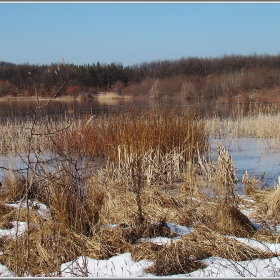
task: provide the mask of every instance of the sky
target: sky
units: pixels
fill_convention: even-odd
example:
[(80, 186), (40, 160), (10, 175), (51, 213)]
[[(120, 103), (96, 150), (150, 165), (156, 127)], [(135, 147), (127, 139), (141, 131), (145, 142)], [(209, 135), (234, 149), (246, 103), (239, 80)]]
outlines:
[(227, 55), (242, 55), (263, 54), (276, 55), (280, 54), (280, 2), (179, 2), (43, 2), (0, 2), (0, 61), (16, 63), (42, 64), (60, 63), (63, 58), (65, 62), (80, 65), (96, 63), (119, 63), (125, 66), (160, 60), (173, 60), (190, 57), (212, 58)]

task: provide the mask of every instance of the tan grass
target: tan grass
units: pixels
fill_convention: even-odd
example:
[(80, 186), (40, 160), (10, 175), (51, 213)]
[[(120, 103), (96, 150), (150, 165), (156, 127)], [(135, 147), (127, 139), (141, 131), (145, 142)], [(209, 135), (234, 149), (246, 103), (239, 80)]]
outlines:
[(256, 229), (250, 221), (248, 217), (242, 213), (239, 209), (233, 206), (223, 203), (222, 204), (218, 204), (216, 210), (215, 208), (214, 214), (216, 211), (216, 222), (213, 222), (210, 226), (217, 231), (223, 234), (228, 234), (241, 237), (252, 237), (253, 235), (256, 231)]
[(100, 99), (115, 99), (130, 98), (134, 98), (131, 96), (125, 95), (125, 96), (117, 94), (118, 93), (112, 92), (100, 92), (100, 93), (97, 97), (98, 101)]
[[(82, 153), (86, 156), (96, 157), (100, 156), (104, 156), (112, 161), (117, 161), (119, 156), (119, 149), (121, 149), (121, 157), (125, 154), (140, 154), (145, 151), (152, 149), (159, 149), (160, 152), (166, 153), (178, 148), (183, 153), (184, 159), (191, 159), (196, 152), (197, 148), (202, 152), (208, 149), (208, 135), (204, 128), (204, 121), (199, 118), (195, 111), (191, 110), (187, 110), (182, 116), (178, 116), (173, 112), (164, 111), (160, 113), (153, 111), (130, 111), (117, 115), (105, 116), (85, 116), (72, 121), (63, 117), (56, 119), (39, 118), (34, 125), (34, 133), (31, 144), (34, 151), (39, 151), (43, 152), (48, 151), (53, 147), (55, 150), (76, 152)], [(0, 152), (4, 154), (11, 153), (25, 153), (28, 149), (27, 145), (32, 120), (14, 119), (0, 124), (2, 133), (0, 137)], [(69, 129), (63, 129), (69, 127)]]
[[(154, 261), (154, 265), (147, 270), (158, 275), (169, 275), (177, 273), (186, 273), (205, 266), (199, 260), (212, 255), (231, 259), (235, 261), (271, 257), (275, 255), (255, 250), (225, 236), (254, 237), (260, 240), (278, 240), (279, 236), (271, 233), (257, 231), (246, 216), (242, 214), (238, 205), (241, 201), (235, 190), (236, 181), (234, 164), (228, 151), (221, 146), (217, 162), (207, 161), (202, 154), (208, 150), (208, 134), (205, 128), (205, 122), (199, 119), (194, 112), (188, 111), (182, 116), (176, 116), (174, 112), (145, 112), (131, 111), (115, 116), (85, 116), (72, 121), (68, 129), (62, 129), (70, 122), (65, 119), (46, 122), (43, 118), (35, 125), (40, 135), (36, 136), (32, 147), (47, 151), (59, 158), (54, 172), (49, 173), (43, 169), (37, 174), (32, 174), (36, 180), (30, 189), (29, 198), (45, 203), (50, 211), (50, 215), (46, 221), (31, 206), (28, 213), (23, 206), (19, 211), (6, 205), (6, 203), (18, 201), (25, 196), (26, 177), (12, 174), (5, 179), (1, 188), (0, 199), (1, 228), (9, 228), (14, 220), (25, 221), (28, 215), (30, 225), (29, 232), (15, 240), (7, 238), (1, 239), (1, 249), (4, 254), (0, 256), (0, 261), (22, 277), (26, 268), (33, 275), (59, 275), (59, 269), (61, 264), (82, 255), (98, 259), (108, 258), (120, 253), (131, 252), (134, 260), (149, 259)], [(251, 187), (246, 193), (259, 204), (258, 213), (266, 218), (277, 220), (279, 215), (279, 203), (278, 189), (266, 192), (261, 190), (247, 180)], [(3, 138), (5, 150), (26, 151), (26, 129), (30, 123), (18, 120), (13, 123), (2, 124), (7, 133)], [(147, 238), (155, 236), (175, 236), (167, 226), (166, 221), (198, 229), (173, 244), (165, 246), (138, 242), (139, 238)], [(86, 159), (101, 157), (104, 163), (87, 174), (85, 170), (78, 170), (77, 163), (80, 156)], [(9, 134), (8, 129), (9, 125), (15, 125), (19, 130)], [(32, 253), (27, 263), (27, 240)], [(15, 140), (12, 145), (8, 142), (13, 136)], [(108, 228), (109, 223), (117, 225), (113, 228)], [(57, 131), (53, 136), (49, 131)]]
[(187, 235), (182, 238), (182, 242), (186, 242), (190, 246), (200, 247), (202, 251), (204, 251), (206, 255), (216, 256), (222, 258), (231, 259), (235, 261), (240, 261), (257, 259), (261, 259), (270, 258), (278, 255), (268, 252), (260, 251), (249, 246), (243, 244), (231, 238), (211, 230), (204, 226)]
[[(61, 228), (51, 220), (32, 229), (29, 235), (29, 242), (32, 249), (32, 254), (30, 254), (28, 265), (28, 270), (30, 275), (49, 276), (60, 276), (60, 267), (62, 263), (72, 260), (81, 255), (87, 255), (97, 259), (98, 255), (98, 245), (84, 236), (76, 234), (70, 230), (61, 229)], [(5, 264), (11, 271), (18, 271), (18, 276), (24, 276), (27, 268), (26, 266), (25, 259), (27, 252), (25, 249), (25, 245), (27, 236), (25, 235), (17, 239), (6, 240), (4, 253), (0, 257), (1, 263)]]
[(189, 273), (195, 270), (204, 268), (207, 266), (198, 260), (208, 256), (200, 250), (193, 251), (193, 249), (183, 242), (177, 242), (173, 244), (163, 248), (164, 249), (158, 251), (154, 253), (155, 257), (153, 265), (144, 270), (148, 273), (152, 273), (158, 276), (165, 276), (177, 274), (184, 274)]
[(272, 224), (280, 222), (280, 187), (275, 187), (277, 188), (260, 191), (259, 190), (257, 198), (255, 198), (257, 202), (255, 210), (252, 214), (252, 217), (258, 218), (260, 220), (264, 222), (265, 221)]
[(264, 141), (263, 145), (269, 145), (269, 147), (276, 149), (279, 147), (280, 138), (279, 127), (280, 114), (277, 106), (271, 105), (262, 105), (252, 104), (247, 114), (241, 110), (237, 111), (233, 111), (228, 118), (223, 119), (216, 117), (207, 119), (205, 125), (211, 136), (218, 138), (227, 139), (232, 138), (245, 137), (249, 138), (272, 139), (268, 142)]
[(265, 228), (265, 227), (256, 231), (256, 232), (253, 236), (253, 238), (257, 240), (257, 241), (269, 243), (280, 243), (280, 235), (279, 233), (275, 233), (275, 231), (274, 231), (269, 228)]
[(10, 172), (10, 174), (6, 174), (4, 181), (0, 190), (0, 197), (1, 201), (9, 202), (13, 202), (18, 201), (24, 197), (26, 180), (24, 176), (19, 174), (19, 175), (14, 174), (16, 173)]

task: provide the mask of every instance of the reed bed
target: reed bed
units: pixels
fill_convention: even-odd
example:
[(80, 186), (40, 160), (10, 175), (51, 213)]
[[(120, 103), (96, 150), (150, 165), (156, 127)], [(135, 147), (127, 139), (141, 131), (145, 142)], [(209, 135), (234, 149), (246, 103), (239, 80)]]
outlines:
[(123, 161), (126, 154), (133, 155), (139, 155), (151, 149), (158, 149), (163, 153), (168, 153), (175, 149), (181, 149), (184, 159), (193, 159), (197, 149), (204, 151), (208, 148), (208, 136), (204, 128), (204, 122), (197, 114), (194, 110), (186, 110), (184, 114), (180, 116), (176, 115), (175, 111), (169, 112), (165, 110), (160, 113), (153, 111), (131, 111), (115, 116), (104, 116), (100, 118), (91, 117), (84, 120), (82, 135), (86, 136), (83, 140), (85, 150), (89, 156), (95, 156), (101, 153), (107, 158), (116, 163), (121, 158)]
[(28, 150), (28, 139), (31, 127), (33, 128), (32, 146), (34, 150), (49, 151), (51, 146), (55, 146), (58, 150), (70, 152), (83, 153), (83, 155), (92, 157), (103, 156), (113, 161), (117, 161), (119, 156), (119, 149), (130, 154), (140, 154), (152, 148), (159, 148), (161, 152), (166, 153), (178, 147), (182, 152), (185, 158), (192, 158), (196, 150), (205, 151), (208, 147), (208, 136), (204, 128), (204, 121), (197, 114), (194, 110), (186, 110), (184, 114), (179, 116), (174, 112), (139, 111), (135, 110), (122, 113), (118, 115), (112, 115), (92, 116), (88, 115), (75, 119), (70, 119), (63, 117), (56, 119), (42, 117), (35, 121), (19, 119), (9, 120), (1, 123), (0, 127), (2, 132), (0, 140), (0, 153), (5, 154), (12, 152), (13, 154), (23, 152)]
[[(1, 254), (0, 261), (18, 276), (30, 275), (49, 276), (61, 276), (60, 267), (62, 263), (75, 259), (79, 256), (87, 256), (97, 259), (108, 258), (120, 253), (131, 252), (134, 260), (149, 259), (155, 263), (146, 271), (160, 276), (181, 273), (187, 273), (203, 267), (202, 259), (211, 256), (229, 258), (235, 261), (271, 257), (275, 255), (253, 249), (225, 236), (251, 237), (278, 240), (279, 236), (268, 228), (266, 232), (260, 232), (240, 210), (241, 199), (236, 192), (236, 177), (234, 164), (228, 150), (222, 146), (218, 151), (217, 162), (207, 161), (203, 154), (209, 150), (209, 130), (206, 126), (210, 124), (196, 115), (195, 111), (190, 110), (178, 117), (175, 112), (135, 111), (113, 116), (84, 116), (77, 119), (65, 119), (55, 120), (43, 118), (36, 120), (16, 120), (0, 124), (7, 135), (2, 135), (2, 153), (27, 153), (31, 151), (35, 153), (35, 161), (29, 168), (30, 173), (10, 172), (6, 177), (0, 189), (0, 228), (13, 228), (13, 221), (27, 222), (30, 227), (22, 234), (14, 237), (0, 237)], [(260, 217), (266, 210), (268, 220), (278, 221), (279, 205), (280, 200), (277, 189), (266, 192), (260, 189), (255, 181), (247, 178), (246, 183), (255, 186), (248, 189), (248, 196), (258, 202), (263, 201), (262, 207), (256, 207), (255, 217)], [(179, 234), (168, 227), (167, 222), (192, 227), (194, 231), (173, 244), (159, 245), (140, 239), (160, 236), (175, 237)], [(101, 160), (97, 168), (80, 164), (81, 159), (88, 163), (97, 159)], [(42, 203), (46, 206), (48, 215), (42, 215), (39, 205)], [(50, 156), (48, 162), (40, 157), (47, 152)], [(80, 268), (82, 276), (87, 274), (86, 265)], [(22, 205), (15, 209), (15, 204)], [(52, 168), (46, 168), (50, 163)], [(25, 206), (30, 202), (30, 208)]]
[(245, 113), (242, 108), (242, 104), (240, 109), (236, 109), (231, 112), (228, 118), (222, 119), (218, 117), (211, 118), (207, 119), (205, 125), (211, 137), (218, 138), (223, 140), (231, 138), (238, 138), (242, 137), (246, 138), (250, 138), (271, 139), (270, 144), (271, 147), (275, 148), (279, 147), (280, 139), (280, 114), (277, 105), (263, 105), (251, 104), (248, 112)]
[[(205, 266), (199, 261), (211, 255), (240, 260), (271, 257), (273, 254), (264, 253), (224, 237), (225, 234), (242, 237), (263, 236), (271, 236), (271, 231), (266, 233), (259, 233), (252, 225), (247, 217), (240, 212), (239, 208), (235, 203), (237, 199), (231, 201), (229, 193), (218, 190), (209, 196), (204, 193), (208, 190), (208, 181), (199, 162), (187, 162), (179, 172), (182, 180), (178, 184), (178, 174), (166, 181), (167, 173), (164, 169), (158, 170), (154, 180), (148, 180), (149, 162), (155, 159), (147, 152), (143, 157), (136, 159), (141, 163), (137, 166), (139, 174), (138, 178), (132, 171), (136, 158), (127, 156), (129, 161), (113, 163), (108, 161), (105, 167), (101, 168), (87, 179), (85, 185), (79, 185), (68, 172), (61, 172), (50, 174), (48, 178), (39, 182), (37, 186), (32, 191), (34, 200), (45, 203), (49, 210), (49, 215), (43, 218), (39, 215), (36, 207), (30, 208), (29, 217), (32, 226), (28, 234), (21, 235), (17, 239), (9, 238), (2, 238), (2, 250), (4, 254), (0, 257), (2, 263), (20, 276), (24, 276), (26, 269), (31, 275), (52, 276), (60, 276), (60, 264), (74, 259), (82, 255), (98, 259), (108, 258), (117, 254), (129, 251), (136, 262), (142, 259), (149, 259), (155, 262), (147, 271), (160, 275), (168, 275), (176, 273), (187, 273)], [(3, 214), (1, 219), (3, 227), (7, 227), (15, 220), (24, 221), (26, 213), (23, 207), (18, 217), (17, 210), (8, 206), (12, 202), (18, 202), (20, 192), (15, 191), (22, 187), (22, 178), (13, 177), (4, 182), (1, 194), (2, 205), (0, 209)], [(178, 235), (167, 226), (166, 221), (194, 228), (198, 230), (189, 234), (173, 245), (158, 245), (147, 242), (139, 242), (139, 238), (149, 238), (155, 236), (174, 237)], [(224, 184), (225, 177), (223, 172), (214, 171), (212, 175), (212, 181)], [(26, 244), (27, 238), (32, 252), (27, 265), (25, 260), (27, 255)], [(174, 156), (174, 152), (161, 157), (162, 163), (168, 162)], [(210, 163), (215, 166), (226, 160), (221, 159), (216, 163)], [(230, 180), (223, 188), (227, 188), (234, 182)], [(228, 158), (227, 153), (221, 153), (220, 157)], [(81, 267), (81, 271), (86, 271), (86, 267)], [(168, 261), (168, 266), (162, 266)], [(181, 159), (176, 155), (174, 159)], [(192, 181), (188, 174), (192, 174)], [(190, 186), (190, 182), (195, 183)], [(143, 216), (143, 220), (138, 219)]]

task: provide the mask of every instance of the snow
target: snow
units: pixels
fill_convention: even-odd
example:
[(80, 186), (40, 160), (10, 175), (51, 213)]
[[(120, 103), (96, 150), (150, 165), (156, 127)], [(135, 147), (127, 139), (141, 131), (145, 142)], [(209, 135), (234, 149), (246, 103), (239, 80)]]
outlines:
[[(153, 261), (143, 260), (136, 262), (133, 261), (130, 253), (128, 252), (111, 258), (107, 260), (97, 260), (82, 256), (78, 257), (76, 260), (65, 263), (61, 265), (61, 277), (96, 277), (115, 277), (124, 278), (143, 277), (156, 278), (158, 277), (150, 273), (145, 273), (144, 269), (151, 265)], [(234, 261), (216, 257), (211, 257), (201, 261), (207, 265), (208, 267), (186, 274), (171, 275), (167, 277), (195, 277), (199, 278), (210, 277), (228, 278), (237, 277), (280, 277), (280, 259), (276, 257), (262, 260), (258, 259), (250, 261)], [(9, 272), (5, 266), (0, 264), (0, 277), (13, 277), (13, 273)]]
[(256, 249), (258, 249), (262, 251), (272, 252), (273, 253), (280, 254), (280, 244), (273, 244), (265, 242), (259, 242), (259, 241), (247, 238), (243, 238), (231, 237), (238, 241), (250, 246)]
[[(66, 263), (61, 266), (62, 276), (65, 277), (77, 277), (81, 276), (96, 277), (140, 277), (145, 275), (143, 269), (148, 267), (153, 262), (146, 260), (142, 260), (138, 262), (135, 262), (132, 260), (131, 253), (127, 252), (128, 253), (121, 254), (117, 256), (112, 257), (108, 260), (95, 260), (90, 258), (84, 257), (80, 257), (73, 261)], [(80, 269), (85, 267), (86, 264), (86, 269)], [(78, 272), (82, 270), (82, 273)]]
[(211, 257), (202, 261), (208, 266), (204, 269), (201, 269), (188, 274), (188, 276), (195, 277), (228, 277), (226, 278), (235, 277), (280, 277), (280, 259), (276, 257), (268, 259), (262, 260), (258, 259), (250, 261), (241, 261), (241, 262), (215, 257)]
[(14, 277), (14, 276), (7, 268), (7, 267), (1, 264), (0, 265), (0, 277)]
[[(45, 205), (41, 203), (29, 200), (28, 203), (29, 207), (33, 210), (37, 210), (35, 211), (44, 219), (48, 219), (50, 213), (48, 207)], [(7, 206), (9, 206), (15, 208), (21, 207), (22, 208), (26, 208), (26, 201), (19, 201), (16, 203), (7, 204)]]
[(0, 238), (4, 237), (5, 236), (12, 238), (16, 238), (16, 236), (21, 236), (25, 231), (26, 227), (26, 223), (24, 222), (17, 222), (15, 221), (10, 223), (14, 226), (10, 229), (1, 229), (0, 232)]

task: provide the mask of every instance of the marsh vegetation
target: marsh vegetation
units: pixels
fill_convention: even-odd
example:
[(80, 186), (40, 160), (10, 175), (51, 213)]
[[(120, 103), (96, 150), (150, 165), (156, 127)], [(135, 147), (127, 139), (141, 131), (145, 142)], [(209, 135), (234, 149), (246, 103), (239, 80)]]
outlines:
[[(0, 235), (0, 262), (8, 268), (14, 276), (59, 276), (63, 275), (62, 264), (75, 260), (80, 256), (85, 256), (98, 260), (106, 259), (119, 254), (130, 252), (135, 262), (147, 259), (153, 262), (144, 271), (158, 276), (190, 273), (206, 266), (202, 260), (212, 256), (230, 259), (234, 262), (277, 257), (279, 253), (268, 249), (261, 250), (240, 242), (237, 238), (248, 238), (262, 242), (280, 243), (279, 225), (280, 194), (278, 184), (264, 189), (259, 179), (247, 173), (240, 180), (236, 174), (236, 168), (229, 149), (224, 145), (227, 140), (236, 141), (237, 137), (258, 138), (266, 142), (268, 138), (272, 139), (271, 146), (275, 150), (279, 148), (279, 110), (273, 106), (252, 105), (248, 113), (244, 113), (242, 103), (239, 108), (230, 112), (229, 118), (201, 117), (194, 108), (189, 108), (181, 115), (174, 111), (140, 110), (129, 110), (119, 114), (84, 115), (76, 117), (59, 116), (55, 119), (40, 113), (40, 105), (29, 118), (9, 118), (1, 122), (0, 153), (8, 157), (18, 156), (24, 164), (21, 169), (2, 165), (5, 174), (0, 193), (0, 229), (15, 233)], [(171, 238), (174, 242), (167, 244), (154, 244), (150, 238), (158, 236)], [(75, 276), (88, 276), (87, 262), (71, 273)], [(211, 158), (210, 139), (218, 138), (216, 159)], [(190, 232), (182, 236), (170, 224), (191, 228)], [(237, 182), (242, 183), (245, 195), (240, 195), (237, 189)]]

